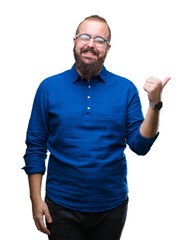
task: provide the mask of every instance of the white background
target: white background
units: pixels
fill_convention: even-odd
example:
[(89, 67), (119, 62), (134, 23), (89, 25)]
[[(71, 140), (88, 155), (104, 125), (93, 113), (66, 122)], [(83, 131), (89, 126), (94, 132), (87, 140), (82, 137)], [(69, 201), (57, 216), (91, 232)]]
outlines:
[(109, 1), (99, 0), (95, 1), (79, 0), (68, 1), (60, 0), (30, 0), (5, 1), (0, 2), (0, 21), (1, 25), (0, 50), (0, 107), (1, 111), (0, 136), (1, 157), (0, 180), (0, 217), (1, 235), (5, 239), (18, 239), (22, 240), (47, 239), (46, 235), (37, 231), (33, 222), (29, 197), (27, 177), (21, 169), (24, 165), (23, 157), (25, 150), (25, 137), (32, 104), (35, 92), (40, 82), (45, 78), (71, 68), (74, 61), (73, 56), (73, 38), (77, 25), (86, 17), (93, 14), (98, 14), (106, 18), (112, 30), (112, 46), (105, 63), (108, 70), (128, 78), (134, 82), (139, 90), (145, 115), (148, 105), (147, 96), (143, 89), (144, 80), (152, 75), (162, 79), (168, 76), (173, 77), (165, 88), (163, 96), (164, 106), (161, 112), (160, 135), (157, 141), (148, 155), (144, 157), (137, 156), (127, 148), (129, 193), (130, 200), (127, 220), (121, 240), (136, 240), (140, 239), (155, 240), (179, 239), (192, 240), (192, 174), (191, 141), (190, 137), (192, 133), (191, 126), (192, 119), (191, 106), (191, 88), (192, 74), (191, 70), (192, 56), (192, 41), (191, 28), (192, 18), (190, 0), (127, 0)]

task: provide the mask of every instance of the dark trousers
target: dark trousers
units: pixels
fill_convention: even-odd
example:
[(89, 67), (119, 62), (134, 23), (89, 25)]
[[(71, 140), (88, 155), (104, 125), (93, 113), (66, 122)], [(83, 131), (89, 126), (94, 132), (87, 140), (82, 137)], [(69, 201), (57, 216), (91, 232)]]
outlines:
[(69, 209), (56, 204), (47, 197), (45, 200), (48, 206), (53, 221), (51, 224), (47, 223), (47, 226), (51, 233), (48, 240), (119, 240), (125, 223), (127, 213), (128, 205), (128, 196), (126, 199), (121, 205), (111, 210), (100, 212), (82, 212), (74, 210)]

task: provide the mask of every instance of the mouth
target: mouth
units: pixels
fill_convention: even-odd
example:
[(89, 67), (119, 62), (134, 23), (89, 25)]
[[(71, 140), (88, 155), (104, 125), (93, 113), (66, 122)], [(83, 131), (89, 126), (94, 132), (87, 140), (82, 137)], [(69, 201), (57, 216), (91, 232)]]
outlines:
[(93, 52), (87, 51), (82, 53), (85, 53), (83, 54), (90, 55), (95, 55)]
[(98, 52), (97, 52), (93, 49), (82, 49), (81, 51), (81, 55), (82, 54), (89, 56), (98, 56), (99, 55)]

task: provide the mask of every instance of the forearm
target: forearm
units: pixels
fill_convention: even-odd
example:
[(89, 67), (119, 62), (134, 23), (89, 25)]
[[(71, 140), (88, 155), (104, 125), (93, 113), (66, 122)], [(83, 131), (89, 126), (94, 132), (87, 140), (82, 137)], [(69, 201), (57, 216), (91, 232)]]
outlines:
[(29, 181), (30, 192), (30, 196), (32, 203), (32, 205), (33, 217), (38, 230), (46, 234), (50, 235), (50, 231), (47, 228), (44, 222), (43, 216), (45, 216), (46, 220), (47, 221), (51, 224), (52, 220), (47, 204), (42, 200), (41, 195), (41, 190), (42, 176), (44, 176), (40, 173), (36, 173), (34, 174), (28, 175)]
[(140, 128), (140, 133), (143, 137), (151, 139), (155, 137), (157, 133), (158, 129), (159, 121), (159, 115), (160, 111), (153, 109), (150, 106), (147, 112), (146, 116)]
[(37, 200), (41, 199), (41, 187), (42, 179), (43, 175), (40, 173), (36, 173), (34, 174), (28, 175), (29, 184), (30, 192), (30, 197), (33, 202), (33, 200)]

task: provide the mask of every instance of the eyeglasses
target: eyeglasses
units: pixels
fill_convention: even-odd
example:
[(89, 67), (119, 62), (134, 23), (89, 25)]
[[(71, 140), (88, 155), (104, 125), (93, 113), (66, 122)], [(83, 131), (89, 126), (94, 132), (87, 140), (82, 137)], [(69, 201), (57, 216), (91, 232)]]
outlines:
[(109, 41), (108, 40), (103, 38), (104, 37), (99, 36), (93, 37), (88, 34), (79, 34), (75, 36), (75, 38), (79, 37), (82, 43), (87, 44), (90, 40), (92, 37), (96, 46), (100, 47), (105, 43), (109, 44)]

